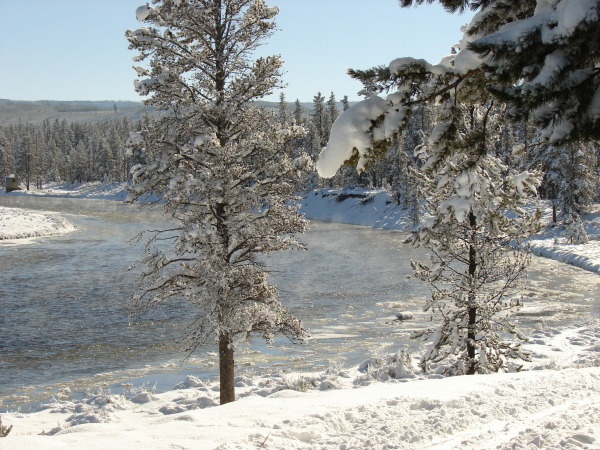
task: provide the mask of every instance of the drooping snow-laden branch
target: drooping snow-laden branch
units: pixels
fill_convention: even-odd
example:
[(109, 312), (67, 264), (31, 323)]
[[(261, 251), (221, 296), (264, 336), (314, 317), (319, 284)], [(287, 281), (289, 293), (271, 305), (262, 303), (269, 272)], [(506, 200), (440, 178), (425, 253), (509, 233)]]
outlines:
[[(328, 143), (319, 156), (317, 167), (320, 176), (327, 178), (334, 176), (338, 169), (354, 155), (358, 155), (357, 170), (363, 170), (369, 162), (374, 145), (379, 142), (388, 140), (402, 132), (411, 114), (416, 106), (438, 102), (460, 97), (462, 86), (476, 83), (481, 74), (480, 66), (482, 61), (470, 50), (466, 47), (470, 39), (466, 34), (461, 43), (465, 48), (458, 53), (445, 58), (438, 65), (433, 65), (421, 59), (409, 58), (399, 58), (394, 60), (386, 67), (380, 67), (365, 71), (350, 71), (351, 75), (360, 80), (369, 88), (370, 96), (342, 113), (333, 125)], [(377, 94), (388, 93), (385, 99)], [(438, 136), (433, 135), (429, 140), (435, 140)]]

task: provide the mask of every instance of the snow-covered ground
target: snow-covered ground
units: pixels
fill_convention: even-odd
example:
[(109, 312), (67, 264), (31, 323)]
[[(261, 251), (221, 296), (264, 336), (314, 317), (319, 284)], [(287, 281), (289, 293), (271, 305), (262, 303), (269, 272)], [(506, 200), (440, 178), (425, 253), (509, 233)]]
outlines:
[[(424, 375), (405, 354), (373, 356), (365, 354), (365, 363), (353, 368), (333, 367), (319, 373), (293, 375), (277, 373), (266, 376), (241, 376), (236, 379), (239, 400), (233, 404), (218, 406), (218, 388), (215, 383), (182, 374), (182, 383), (165, 393), (155, 394), (150, 386), (131, 390), (130, 395), (114, 395), (107, 391), (93, 390), (83, 399), (71, 398), (68, 391), (56, 393), (54, 401), (30, 413), (12, 412), (1, 414), (3, 426), (14, 426), (9, 435), (0, 439), (0, 447), (9, 449), (96, 448), (190, 448), (252, 449), (327, 448), (345, 449), (382, 448), (600, 448), (600, 320), (590, 318), (588, 322), (576, 328), (536, 330), (526, 347), (534, 360), (517, 373), (442, 378), (435, 374)], [(319, 190), (308, 194), (301, 203), (308, 217), (392, 229), (405, 229), (411, 223), (385, 193), (372, 191), (347, 191)], [(590, 214), (583, 218), (591, 242), (580, 246), (566, 244), (560, 228), (549, 228), (532, 240), (533, 251), (597, 272), (600, 265), (599, 214)], [(81, 189), (79, 196), (122, 200), (122, 190), (106, 190), (99, 185), (96, 191)], [(59, 186), (47, 190), (44, 195), (61, 195)]]
[(29, 195), (51, 197), (83, 198), (92, 199), (112, 200), (121, 201), (127, 197), (126, 185), (122, 183), (107, 183), (93, 182), (91, 183), (48, 183), (40, 190), (33, 188), (29, 191), (24, 190), (18, 191), (14, 191), (5, 195), (16, 196), (25, 196)]
[[(25, 209), (0, 207), (0, 240), (10, 240), (66, 234), (77, 229), (58, 214), (49, 212), (31, 211)], [(125, 199), (127, 193), (123, 184), (115, 183), (92, 183), (82, 184), (52, 183), (42, 190), (20, 191), (14, 191), (8, 194), (1, 191), (0, 195), (19, 196), (33, 195), (38, 196), (96, 199), (121, 201)]]
[(0, 240), (8, 240), (64, 234), (75, 230), (76, 228), (58, 214), (34, 212), (17, 208), (12, 208), (0, 207)]
[(79, 400), (70, 400), (68, 391), (57, 393), (55, 401), (41, 406), (37, 412), (2, 414), (3, 423), (15, 427), (1, 443), (5, 449), (74, 448), (98, 449), (173, 448), (187, 449), (322, 448), (350, 449), (385, 448), (600, 448), (600, 322), (576, 329), (537, 332), (530, 347), (535, 357), (528, 370), (517, 373), (444, 378), (434, 375), (425, 377), (398, 355), (370, 358), (357, 368), (332, 368), (320, 373), (290, 375), (278, 373), (261, 377), (240, 376), (236, 380), (239, 400), (233, 404), (218, 406), (218, 386), (189, 375), (170, 391), (155, 395), (151, 387), (132, 389), (129, 395), (116, 395), (98, 389)]

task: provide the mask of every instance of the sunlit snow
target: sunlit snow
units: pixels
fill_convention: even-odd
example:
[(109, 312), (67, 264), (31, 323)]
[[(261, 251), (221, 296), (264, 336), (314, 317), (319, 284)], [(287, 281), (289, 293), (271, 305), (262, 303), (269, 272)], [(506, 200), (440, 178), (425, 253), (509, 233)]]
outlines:
[(0, 207), (0, 240), (7, 240), (64, 234), (75, 230), (75, 227), (66, 220), (58, 215), (53, 213), (42, 213), (29, 211), (24, 209)]
[(332, 126), (330, 144), (322, 150), (316, 165), (317, 170), (320, 176), (326, 178), (333, 177), (341, 165), (352, 156), (354, 149), (358, 152), (359, 158), (357, 167), (359, 171), (366, 165), (366, 153), (371, 145), (371, 139), (366, 132), (372, 125), (372, 121), (382, 114), (386, 109), (387, 104), (385, 100), (377, 96), (372, 96), (366, 100), (351, 107), (338, 117)]
[[(57, 394), (55, 399), (30, 412), (5, 412), (1, 415), (3, 426), (13, 426), (11, 433), (0, 442), (4, 448), (27, 449), (50, 448), (195, 448), (285, 449), (296, 448), (549, 448), (598, 448), (600, 440), (600, 322), (591, 318), (588, 323), (561, 330), (539, 329), (532, 334), (526, 346), (533, 358), (523, 372), (443, 378), (438, 375), (425, 375), (399, 355), (365, 356), (365, 363), (350, 368), (334, 367), (310, 373), (237, 376), (236, 383), (239, 400), (235, 403), (218, 407), (218, 384), (182, 373), (180, 383), (167, 392), (155, 393), (151, 386), (133, 388), (124, 395), (116, 395), (107, 390), (93, 389), (83, 398), (74, 398), (68, 388)], [(302, 210), (310, 217), (391, 229), (404, 229), (411, 226), (406, 213), (395, 206), (386, 192), (363, 190), (346, 191), (323, 189), (303, 195)], [(560, 227), (548, 228), (530, 241), (534, 251), (600, 272), (600, 213), (590, 213), (583, 218), (591, 243), (577, 246), (563, 243)], [(55, 185), (37, 195), (71, 195), (91, 198), (122, 199), (124, 186), (75, 187), (77, 192), (69, 192), (65, 185)], [(18, 210), (22, 225), (26, 216), (40, 214)], [(337, 201), (339, 194), (345, 194), (347, 200)], [(545, 208), (545, 219), (551, 211)]]
[(138, 21), (142, 21), (146, 19), (149, 15), (152, 12), (153, 8), (147, 5), (141, 5), (143, 6), (139, 6), (136, 10), (136, 18)]

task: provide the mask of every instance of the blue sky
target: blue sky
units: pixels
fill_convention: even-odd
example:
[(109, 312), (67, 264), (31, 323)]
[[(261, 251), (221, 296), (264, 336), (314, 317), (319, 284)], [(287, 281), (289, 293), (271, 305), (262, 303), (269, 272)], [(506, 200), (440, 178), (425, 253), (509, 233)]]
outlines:
[[(15, 100), (141, 100), (133, 88), (134, 72), (131, 59), (135, 53), (128, 50), (124, 30), (141, 26), (135, 19), (135, 9), (146, 2), (138, 0), (32, 0), (23, 1), (0, 0), (0, 17), (4, 18), (0, 31), (0, 97)], [(310, 101), (319, 90), (326, 96), (333, 91), (338, 99), (345, 95), (355, 101), (361, 85), (347, 76), (347, 68), (365, 69), (375, 65), (386, 64), (396, 57), (411, 56), (437, 62), (461, 36), (460, 26), (469, 21), (471, 15), (450, 15), (437, 5), (426, 5), (405, 9), (400, 8), (395, 0), (267, 0), (268, 5), (279, 5), (280, 11), (277, 21), (279, 31), (271, 37), (261, 54), (281, 54), (286, 63), (284, 80), (288, 85), (284, 92), (288, 101)], [(276, 100), (280, 92), (276, 92), (270, 99)]]

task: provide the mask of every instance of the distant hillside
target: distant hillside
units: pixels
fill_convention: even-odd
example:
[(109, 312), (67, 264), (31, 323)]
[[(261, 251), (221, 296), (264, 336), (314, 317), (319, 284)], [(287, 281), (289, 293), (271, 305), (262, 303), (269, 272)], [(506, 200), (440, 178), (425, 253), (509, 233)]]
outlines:
[[(126, 101), (28, 101), (17, 101), (6, 99), (0, 99), (0, 125), (6, 125), (20, 123), (38, 123), (48, 120), (65, 120), (69, 122), (93, 122), (109, 120), (119, 120), (126, 116), (133, 120), (138, 120), (145, 114), (152, 115), (156, 113), (154, 109), (140, 102)], [(256, 104), (266, 108), (275, 109), (279, 107), (278, 102), (260, 101)], [(306, 114), (311, 112), (313, 108), (313, 102), (301, 102)], [(294, 102), (288, 102), (288, 109), (291, 113), (295, 107)], [(341, 109), (341, 103), (337, 105)]]
[(0, 125), (5, 125), (17, 123), (38, 123), (48, 119), (71, 122), (91, 122), (108, 120), (121, 119), (126, 116), (134, 120), (141, 118), (146, 113), (153, 114), (154, 110), (140, 102), (124, 101), (16, 101), (5, 99), (0, 99)]

